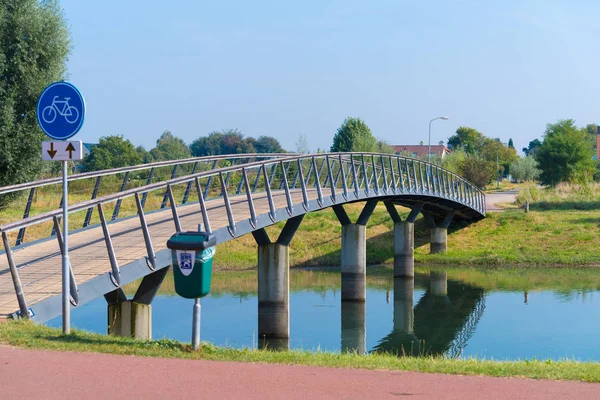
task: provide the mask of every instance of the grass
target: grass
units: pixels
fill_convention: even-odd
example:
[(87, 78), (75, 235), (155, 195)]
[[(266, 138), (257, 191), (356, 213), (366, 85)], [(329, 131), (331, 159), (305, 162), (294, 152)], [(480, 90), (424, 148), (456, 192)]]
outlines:
[(499, 377), (518, 377), (540, 379), (569, 380), (592, 382), (600, 382), (600, 364), (567, 360), (556, 361), (546, 360), (502, 361), (470, 359), (452, 359), (441, 357), (403, 357), (390, 354), (371, 354), (365, 355), (324, 352), (290, 351), (279, 352), (265, 350), (222, 348), (204, 342), (198, 351), (193, 351), (190, 345), (171, 340), (140, 340), (95, 334), (77, 330), (66, 336), (59, 330), (25, 321), (10, 321), (0, 324), (0, 343), (34, 349), (89, 352), (148, 357), (248, 362), (344, 368), (356, 368), (376, 370), (396, 370), (465, 375), (483, 375)]

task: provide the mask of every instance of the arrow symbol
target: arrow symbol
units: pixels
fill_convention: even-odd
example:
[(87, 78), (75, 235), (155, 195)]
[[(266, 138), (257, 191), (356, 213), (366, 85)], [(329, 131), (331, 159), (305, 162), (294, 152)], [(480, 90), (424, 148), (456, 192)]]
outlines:
[[(69, 143), (67, 147), (66, 146), (66, 151), (70, 152), (69, 153), (69, 159), (72, 159), (72, 152), (76, 150), (72, 143)], [(52, 155), (51, 157), (53, 157)]]
[(53, 159), (55, 155), (57, 152), (57, 150), (54, 150), (54, 144), (52, 141), (50, 144), (50, 150), (47, 150), (48, 153), (52, 159)]

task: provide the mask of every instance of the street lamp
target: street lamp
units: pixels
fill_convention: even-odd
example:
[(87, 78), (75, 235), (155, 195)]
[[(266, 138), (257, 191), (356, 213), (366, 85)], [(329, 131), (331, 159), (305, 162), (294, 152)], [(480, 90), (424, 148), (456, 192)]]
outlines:
[(431, 119), (429, 122), (429, 132), (428, 151), (428, 162), (430, 162), (431, 152), (430, 153), (431, 137), (431, 123), (434, 121), (439, 119), (443, 120), (447, 120), (450, 118), (446, 116), (441, 116)]

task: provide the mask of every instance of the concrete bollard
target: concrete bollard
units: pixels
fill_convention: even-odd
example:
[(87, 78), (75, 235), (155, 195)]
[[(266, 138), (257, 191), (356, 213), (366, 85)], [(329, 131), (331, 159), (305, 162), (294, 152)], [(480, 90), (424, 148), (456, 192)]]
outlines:
[(364, 302), (366, 299), (366, 226), (357, 224), (342, 225), (341, 269), (341, 301), (360, 301)]
[(290, 333), (289, 328), (289, 247), (276, 243), (263, 244), (258, 246), (258, 335), (259, 341), (264, 338), (288, 338)]

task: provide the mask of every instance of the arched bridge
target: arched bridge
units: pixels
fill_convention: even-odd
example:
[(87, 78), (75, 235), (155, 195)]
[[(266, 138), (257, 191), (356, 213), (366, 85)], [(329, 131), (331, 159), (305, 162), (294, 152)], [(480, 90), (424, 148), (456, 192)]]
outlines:
[[(289, 327), (285, 321), (267, 321), (265, 315), (277, 314), (287, 319), (288, 247), (305, 214), (332, 206), (342, 225), (342, 300), (364, 300), (365, 246), (365, 225), (377, 202), (383, 201), (395, 223), (395, 276), (412, 276), (414, 272), (413, 255), (414, 246), (413, 223), (421, 213), (431, 229), (431, 252), (446, 251), (446, 228), (453, 219), (472, 221), (485, 217), (486, 208), (485, 197), (481, 190), (452, 172), (419, 160), (387, 154), (361, 153), (326, 153), (309, 155), (271, 154), (251, 154), (216, 156), (164, 162), (70, 176), (69, 214), (70, 218), (69, 250), (71, 265), (71, 303), (75, 307), (104, 295), (110, 303), (125, 301), (121, 286), (138, 279), (144, 279), (132, 302), (149, 305), (172, 260), (165, 241), (176, 231), (196, 230), (199, 224), (214, 235), (217, 245), (252, 232), (259, 246), (259, 334), (266, 336), (284, 336)], [(1, 188), (0, 197), (22, 193), (24, 217), (0, 224), (4, 252), (0, 254), (0, 314), (9, 315), (19, 310), (22, 315), (30, 308), (36, 320), (43, 322), (60, 314), (62, 236), (59, 222), (62, 214), (58, 204), (50, 205), (50, 211), (40, 212), (39, 200), (60, 189), (60, 179), (54, 178)], [(356, 223), (350, 220), (344, 209), (344, 204), (365, 201), (365, 206)], [(282, 221), (287, 221), (278, 239), (272, 242), (263, 228)], [(403, 222), (394, 205), (406, 206), (412, 210)]]

